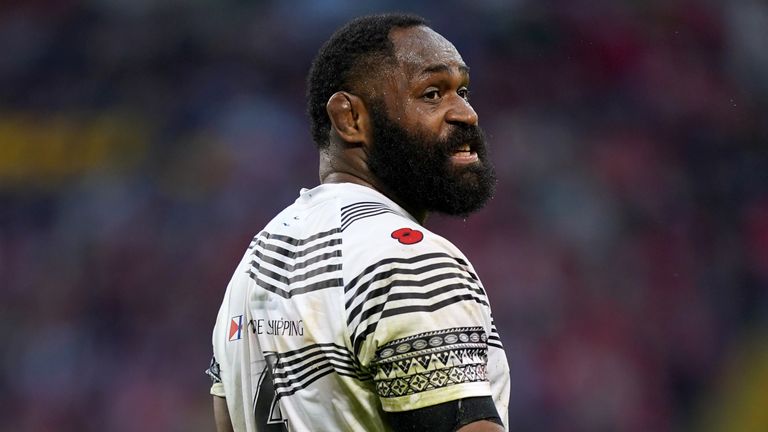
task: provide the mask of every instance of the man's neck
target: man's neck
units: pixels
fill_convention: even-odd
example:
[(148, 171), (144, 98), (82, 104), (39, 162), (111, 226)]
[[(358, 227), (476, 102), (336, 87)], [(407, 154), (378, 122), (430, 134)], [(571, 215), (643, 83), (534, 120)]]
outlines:
[(353, 183), (371, 188), (383, 194), (403, 208), (423, 226), (429, 213), (424, 209), (419, 209), (400, 200), (396, 194), (382, 182), (378, 180), (368, 168), (366, 151), (360, 146), (346, 147), (343, 143), (332, 142), (329, 148), (320, 151), (319, 170), (319, 175), (321, 184), (332, 183)]
[(414, 210), (413, 208), (402, 202), (393, 194), (384, 187), (374, 181), (368, 181), (368, 180), (352, 174), (343, 172), (330, 172), (321, 178), (321, 183), (325, 184), (330, 183), (351, 183), (361, 185), (378, 191), (392, 200), (404, 209), (418, 221), (423, 226), (429, 213), (425, 210)]

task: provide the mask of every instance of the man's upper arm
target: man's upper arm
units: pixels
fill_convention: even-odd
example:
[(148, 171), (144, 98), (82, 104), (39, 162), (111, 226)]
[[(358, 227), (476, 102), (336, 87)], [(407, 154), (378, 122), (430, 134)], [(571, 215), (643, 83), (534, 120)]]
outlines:
[(212, 384), (210, 392), (213, 399), (213, 409), (216, 428), (216, 432), (233, 432), (233, 428), (230, 417), (225, 397), (224, 387), (221, 377), (221, 371), (218, 363), (215, 357), (211, 359), (211, 365), (206, 371), (212, 381)]
[(225, 397), (213, 396), (213, 407), (215, 423), (217, 432), (234, 432), (228, 409)]
[[(402, 418), (410, 418), (417, 412), (428, 408), (469, 398), (488, 397), (489, 401), (492, 394), (487, 372), (488, 339), (491, 326), (489, 304), (483, 288), (463, 255), (447, 241), (414, 224), (413, 228), (393, 226), (367, 233), (366, 244), (351, 248), (349, 256), (363, 256), (354, 272), (346, 275), (345, 288), (347, 319), (351, 347), (360, 364), (370, 372), (384, 411), (390, 413), (403, 413)], [(414, 236), (402, 242), (395, 234), (407, 230)]]
[(422, 431), (427, 430), (437, 432), (445, 431), (450, 432), (456, 431), (465, 432), (482, 432), (505, 431), (497, 411), (494, 402), (490, 396), (460, 399), (432, 406), (409, 411), (384, 413), (387, 423), (397, 432), (410, 431)]

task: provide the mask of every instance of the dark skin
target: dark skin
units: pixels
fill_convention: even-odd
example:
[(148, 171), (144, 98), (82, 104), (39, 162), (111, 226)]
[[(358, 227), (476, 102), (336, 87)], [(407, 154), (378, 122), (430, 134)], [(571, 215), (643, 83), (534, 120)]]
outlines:
[[(421, 130), (441, 138), (446, 138), (452, 125), (461, 124), (478, 125), (478, 116), (467, 100), (469, 80), (468, 69), (455, 47), (451, 43), (428, 27), (420, 26), (403, 29), (394, 29), (390, 34), (390, 40), (394, 43), (397, 66), (385, 68), (374, 78), (362, 84), (369, 92), (368, 97), (382, 97), (391, 118), (400, 122), (402, 126), (412, 131)], [(331, 96), (326, 107), (332, 126), (329, 136), (329, 147), (320, 153), (319, 175), (321, 183), (353, 183), (369, 187), (379, 191), (397, 203), (423, 224), (428, 216), (428, 210), (415, 203), (404, 203), (370, 172), (367, 161), (372, 142), (372, 126), (369, 109), (361, 97), (350, 92), (340, 91)], [(461, 427), (457, 432), (504, 432), (504, 427), (489, 421), (481, 420)], [(227, 432), (231, 430), (224, 399), (214, 397), (218, 432)]]
[[(451, 126), (458, 123), (477, 125), (478, 116), (467, 100), (469, 80), (468, 69), (458, 52), (451, 43), (428, 27), (419, 26), (405, 29), (395, 29), (389, 34), (394, 46), (398, 66), (385, 68), (377, 79), (362, 84), (370, 92), (369, 97), (379, 97), (383, 99), (392, 119), (398, 121), (408, 130), (421, 130), (441, 138), (447, 137)], [(328, 148), (321, 152), (319, 172), (321, 183), (355, 183), (376, 189), (395, 201), (423, 224), (428, 215), (427, 209), (419, 207), (418, 203), (404, 203), (372, 174), (367, 163), (369, 150), (373, 144), (370, 114), (363, 98), (349, 92), (341, 91), (331, 96), (327, 104), (327, 111), (332, 124)]]
[(213, 406), (216, 429), (217, 432), (234, 432), (232, 424), (227, 406), (226, 399), (222, 397), (217, 396), (213, 396)]

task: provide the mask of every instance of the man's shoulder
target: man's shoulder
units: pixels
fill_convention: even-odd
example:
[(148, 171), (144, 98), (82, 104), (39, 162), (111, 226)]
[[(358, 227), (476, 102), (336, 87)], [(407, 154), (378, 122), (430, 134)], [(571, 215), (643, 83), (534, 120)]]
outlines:
[(386, 268), (428, 269), (437, 262), (451, 263), (467, 270), (471, 270), (471, 265), (461, 251), (449, 241), (408, 218), (393, 214), (379, 215), (364, 224), (353, 226), (344, 231), (342, 239), (345, 272), (349, 280)]
[(397, 212), (395, 205), (382, 195), (367, 187), (349, 183), (323, 184), (310, 189), (302, 189), (297, 199), (274, 216), (266, 225), (262, 231), (292, 233), (298, 235), (302, 232), (309, 233), (322, 230), (335, 229), (340, 232), (356, 222), (381, 213), (385, 211)]
[(402, 208), (381, 193), (367, 187), (351, 184), (330, 184), (303, 190), (299, 198), (275, 216), (255, 238), (253, 242), (276, 243), (293, 251), (305, 248), (317, 249), (319, 243), (326, 242), (342, 248), (345, 267), (367, 265), (390, 258), (407, 258), (432, 253), (444, 253), (466, 261), (462, 253), (448, 240), (422, 226)]
[[(358, 246), (370, 249), (398, 249), (409, 250), (433, 247), (435, 240), (445, 241), (442, 237), (432, 232), (415, 221), (390, 209), (385, 208), (373, 207), (366, 216), (362, 215), (355, 216), (342, 211), (342, 222), (341, 227), (345, 244), (352, 246)], [(354, 217), (361, 218), (356, 221), (349, 223)]]

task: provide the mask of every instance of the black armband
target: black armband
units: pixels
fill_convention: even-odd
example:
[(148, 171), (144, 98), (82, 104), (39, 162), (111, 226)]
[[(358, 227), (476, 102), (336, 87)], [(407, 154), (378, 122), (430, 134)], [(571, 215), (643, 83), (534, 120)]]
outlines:
[(466, 398), (410, 411), (396, 412), (385, 412), (385, 420), (396, 432), (407, 431), (419, 432), (423, 431), (450, 432), (455, 431), (461, 427), (476, 421), (485, 420), (504, 426), (496, 409), (494, 402), (490, 396)]

